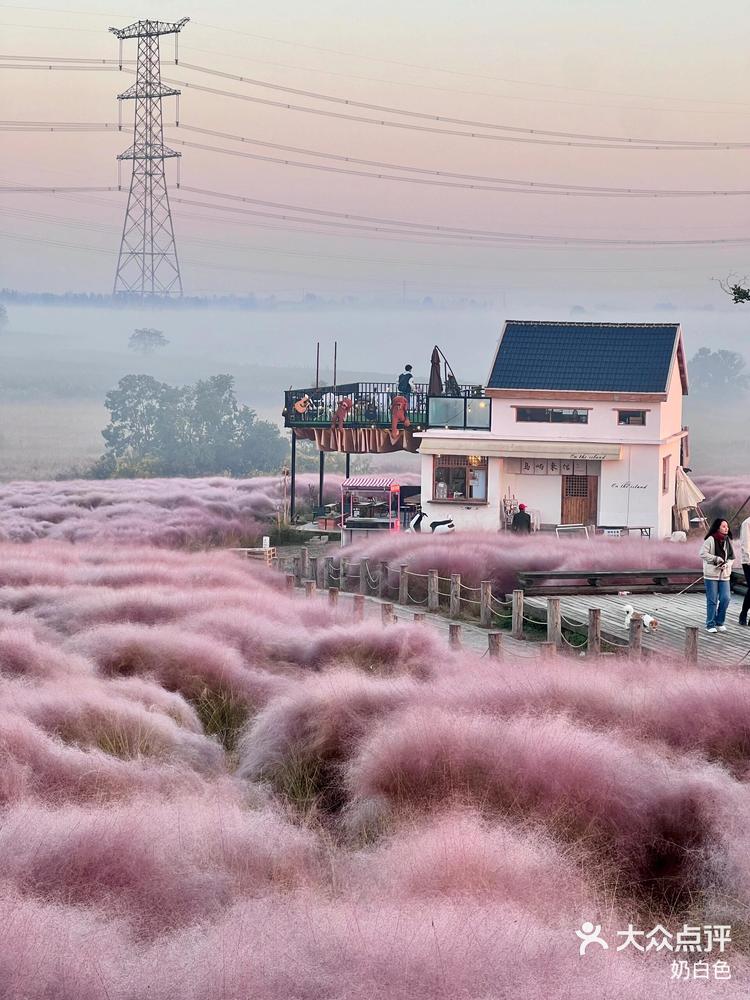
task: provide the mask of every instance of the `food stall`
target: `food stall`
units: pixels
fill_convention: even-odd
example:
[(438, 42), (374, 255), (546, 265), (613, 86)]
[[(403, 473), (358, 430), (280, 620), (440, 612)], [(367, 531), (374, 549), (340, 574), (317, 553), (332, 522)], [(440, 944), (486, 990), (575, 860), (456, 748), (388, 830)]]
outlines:
[(341, 489), (341, 545), (348, 545), (374, 534), (405, 530), (408, 520), (418, 503), (419, 486), (402, 486), (395, 476), (356, 476), (344, 480)]

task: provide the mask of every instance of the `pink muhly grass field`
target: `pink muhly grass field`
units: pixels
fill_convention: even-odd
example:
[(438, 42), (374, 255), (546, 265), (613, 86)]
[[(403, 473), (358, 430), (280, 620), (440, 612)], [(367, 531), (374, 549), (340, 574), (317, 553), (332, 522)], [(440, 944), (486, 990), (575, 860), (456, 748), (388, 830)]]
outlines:
[[(0, 542), (0, 996), (21, 1000), (246, 1000), (549, 1000), (681, 1000), (688, 995), (739, 1000), (748, 996), (747, 923), (750, 904), (750, 698), (746, 676), (738, 671), (701, 671), (677, 662), (495, 661), (449, 650), (441, 637), (425, 626), (356, 623), (344, 596), (336, 609), (285, 591), (282, 578), (227, 552), (184, 552), (146, 545), (70, 543), (49, 538), (24, 546)], [(671, 980), (671, 953), (616, 951), (618, 929), (733, 924), (730, 982), (684, 983)], [(511, 572), (513, 557), (493, 538), (461, 555), (467, 578)], [(611, 947), (579, 957), (575, 930), (587, 919), (601, 925)], [(411, 551), (434, 564), (429, 546), (417, 538)], [(552, 557), (579, 558), (565, 543)], [(445, 560), (463, 551), (452, 537)]]
[[(0, 483), (0, 541), (28, 542), (43, 538), (81, 542), (105, 540), (129, 544), (147, 543), (172, 548), (255, 545), (266, 532), (283, 500), (282, 476), (242, 479), (217, 478), (206, 479), (81, 480), (77, 481)], [(317, 476), (303, 474), (297, 477), (298, 496), (302, 503), (313, 486), (317, 490)], [(341, 478), (331, 474), (326, 480), (326, 500), (338, 498)]]

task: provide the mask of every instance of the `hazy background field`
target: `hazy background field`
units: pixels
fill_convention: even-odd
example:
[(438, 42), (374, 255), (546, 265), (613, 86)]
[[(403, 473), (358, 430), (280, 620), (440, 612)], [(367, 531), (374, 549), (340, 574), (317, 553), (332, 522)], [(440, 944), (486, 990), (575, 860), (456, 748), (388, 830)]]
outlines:
[[(321, 377), (332, 381), (333, 342), (338, 340), (338, 381), (360, 378), (394, 379), (407, 361), (413, 364), (417, 377), (426, 376), (431, 348), (436, 343), (442, 347), (461, 382), (484, 382), (503, 321), (511, 315), (521, 318), (635, 321), (682, 321), (689, 357), (702, 346), (745, 353), (750, 311), (719, 300), (716, 307), (679, 308), (668, 303), (635, 310), (604, 304), (590, 307), (547, 303), (515, 305), (510, 314), (499, 301), (485, 306), (445, 308), (406, 304), (389, 308), (293, 307), (251, 311), (221, 309), (162, 311), (8, 305), (9, 325), (0, 335), (0, 479), (48, 478), (88, 465), (102, 450), (101, 430), (108, 420), (103, 398), (125, 373), (147, 373), (172, 384), (184, 384), (220, 372), (235, 376), (238, 399), (254, 408), (262, 418), (280, 422), (284, 388), (314, 380), (316, 342), (321, 341)], [(742, 473), (750, 466), (750, 450), (741, 406), (733, 399), (698, 401), (689, 396), (684, 416), (691, 429), (692, 467), (698, 474)], [(159, 328), (171, 342), (166, 348), (145, 359), (128, 349), (128, 338), (137, 326)], [(388, 457), (390, 465), (415, 465), (414, 457)]]

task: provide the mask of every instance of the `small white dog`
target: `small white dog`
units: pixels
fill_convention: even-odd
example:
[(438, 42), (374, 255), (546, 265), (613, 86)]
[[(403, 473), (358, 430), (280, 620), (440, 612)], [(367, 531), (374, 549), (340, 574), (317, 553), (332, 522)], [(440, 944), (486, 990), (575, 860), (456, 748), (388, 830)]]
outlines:
[[(652, 616), (642, 613), (641, 615), (642, 627), (652, 632), (656, 631), (658, 628), (658, 620)], [(635, 610), (633, 606), (628, 604), (624, 607), (625, 617), (625, 627), (629, 629), (632, 617), (635, 613)]]

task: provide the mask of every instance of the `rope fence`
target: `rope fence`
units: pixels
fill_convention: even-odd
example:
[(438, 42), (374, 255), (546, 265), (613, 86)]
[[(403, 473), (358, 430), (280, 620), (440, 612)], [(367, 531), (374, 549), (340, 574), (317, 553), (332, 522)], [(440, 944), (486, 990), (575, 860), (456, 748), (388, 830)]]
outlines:
[[(513, 644), (513, 656), (532, 658), (542, 655), (552, 656), (561, 649), (583, 653), (616, 655), (631, 650), (634, 656), (658, 653), (656, 649), (643, 647), (644, 634), (632, 627), (627, 638), (614, 634), (623, 626), (609, 621), (606, 634), (602, 634), (602, 609), (588, 609), (588, 621), (574, 620), (561, 612), (560, 597), (548, 596), (545, 609), (536, 604), (532, 613), (526, 613), (523, 589), (515, 589), (512, 596), (499, 597), (492, 593), (490, 581), (483, 581), (478, 587), (466, 584), (458, 573), (440, 577), (435, 569), (421, 573), (410, 570), (405, 562), (396, 567), (381, 559), (375, 572), (366, 558), (352, 564), (344, 557), (321, 557), (313, 550), (303, 549), (301, 554), (276, 558), (275, 563), (279, 571), (285, 572), (289, 589), (304, 586), (308, 596), (328, 590), (329, 603), (335, 606), (338, 593), (358, 592), (358, 601), (371, 594), (403, 608), (410, 605), (448, 618), (452, 646), (460, 647), (461, 621), (485, 629), (508, 630)], [(698, 663), (698, 626), (687, 625), (685, 629), (685, 650), (674, 648), (673, 652), (681, 652), (689, 663)], [(481, 655), (500, 656), (500, 632), (490, 632), (490, 647)], [(523, 639), (539, 639), (539, 633), (546, 630), (546, 641), (529, 643), (529, 652), (519, 648)], [(749, 666), (750, 649), (729, 667)]]

